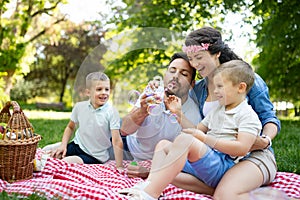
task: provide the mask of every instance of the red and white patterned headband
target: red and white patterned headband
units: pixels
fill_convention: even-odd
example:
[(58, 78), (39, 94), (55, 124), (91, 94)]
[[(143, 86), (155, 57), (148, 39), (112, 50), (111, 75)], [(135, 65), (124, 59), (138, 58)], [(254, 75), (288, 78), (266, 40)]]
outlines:
[(195, 52), (208, 50), (208, 49), (210, 45), (209, 43), (201, 43), (201, 45), (197, 45), (183, 46), (182, 50), (186, 53), (195, 53)]

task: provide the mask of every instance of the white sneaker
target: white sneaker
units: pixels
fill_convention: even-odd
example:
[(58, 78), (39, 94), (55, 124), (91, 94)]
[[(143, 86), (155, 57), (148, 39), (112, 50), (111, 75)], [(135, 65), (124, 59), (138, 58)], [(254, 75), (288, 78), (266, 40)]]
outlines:
[(152, 197), (144, 191), (136, 188), (126, 188), (124, 189), (123, 189), (117, 192), (121, 194), (125, 194), (130, 197), (127, 199), (132, 200), (154, 200), (156, 199)]
[(146, 181), (148, 180), (139, 182), (132, 187), (130, 188), (125, 188), (118, 191), (118, 193), (125, 195), (127, 195), (132, 189), (143, 190), (150, 184), (150, 181)]
[(147, 181), (142, 181), (137, 183), (137, 184), (132, 187), (133, 188), (143, 190), (150, 184), (150, 181), (146, 180)]

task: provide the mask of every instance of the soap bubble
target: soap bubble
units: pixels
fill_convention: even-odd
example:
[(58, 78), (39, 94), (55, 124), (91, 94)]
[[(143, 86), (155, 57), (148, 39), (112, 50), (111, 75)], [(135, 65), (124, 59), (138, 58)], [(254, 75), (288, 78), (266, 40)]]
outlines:
[(172, 112), (169, 116), (169, 118), (170, 122), (174, 124), (177, 123), (177, 115), (173, 113)]
[(149, 115), (156, 116), (160, 115), (163, 111), (163, 109), (160, 104), (149, 104), (147, 109), (147, 113), (148, 111)]
[(168, 91), (169, 90), (173, 89), (173, 88), (175, 84), (173, 83), (169, 83), (167, 86)]
[(128, 96), (128, 100), (129, 104), (134, 106), (138, 100), (139, 99), (140, 93), (136, 90), (131, 90), (130, 92), (129, 90)]
[(175, 83), (169, 83), (165, 89), (165, 92), (168, 97), (170, 95), (173, 94), (173, 91), (172, 91), (175, 85)]

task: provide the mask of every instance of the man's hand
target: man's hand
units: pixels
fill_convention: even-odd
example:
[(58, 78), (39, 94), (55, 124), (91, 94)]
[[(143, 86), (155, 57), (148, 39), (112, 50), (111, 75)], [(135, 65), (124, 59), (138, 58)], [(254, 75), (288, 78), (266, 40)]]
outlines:
[(141, 97), (140, 101), (140, 105), (141, 105), (140, 109), (143, 113), (147, 113), (148, 107), (147, 99), (147, 95), (145, 94), (144, 93)]
[(145, 179), (147, 178), (149, 174), (149, 170), (146, 168), (142, 166), (128, 165), (127, 170), (127, 176), (131, 178), (135, 178), (137, 177)]

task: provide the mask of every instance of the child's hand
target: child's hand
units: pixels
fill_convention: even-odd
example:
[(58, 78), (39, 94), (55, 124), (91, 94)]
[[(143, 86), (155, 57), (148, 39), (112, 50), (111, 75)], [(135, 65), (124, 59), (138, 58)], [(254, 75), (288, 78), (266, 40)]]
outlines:
[(122, 174), (126, 171), (125, 170), (123, 166), (121, 167), (117, 167), (116, 171), (117, 170), (120, 174)]
[(200, 130), (193, 128), (189, 128), (181, 130), (185, 133), (193, 135), (193, 136), (202, 141), (204, 141), (206, 137), (206, 134)]
[(164, 102), (167, 109), (171, 111), (173, 113), (178, 114), (176, 113), (181, 112), (181, 99), (174, 95), (169, 95), (169, 96), (165, 98)]
[(55, 158), (62, 159), (65, 157), (66, 153), (66, 151), (67, 151), (65, 147), (60, 146), (60, 147), (55, 150), (52, 150), (52, 151), (50, 156)]

